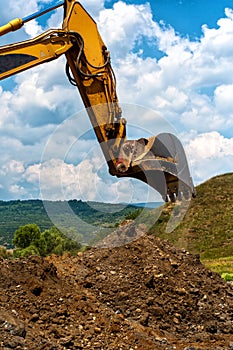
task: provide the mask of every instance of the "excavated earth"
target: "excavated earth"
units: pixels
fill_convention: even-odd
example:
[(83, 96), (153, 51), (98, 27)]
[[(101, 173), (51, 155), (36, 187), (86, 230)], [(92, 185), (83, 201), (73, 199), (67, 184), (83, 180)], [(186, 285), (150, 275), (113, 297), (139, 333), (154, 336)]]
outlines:
[(0, 260), (0, 349), (19, 349), (38, 350), (42, 349), (59, 350), (63, 349), (144, 350), (162, 349), (195, 350), (203, 349), (214, 350), (233, 350), (233, 286), (224, 282), (217, 274), (210, 271), (201, 264), (198, 256), (194, 256), (183, 250), (178, 250), (169, 243), (148, 235), (143, 235), (134, 242), (114, 248), (93, 248), (74, 257), (67, 254), (61, 257), (53, 256), (44, 259), (34, 256), (27, 259)]

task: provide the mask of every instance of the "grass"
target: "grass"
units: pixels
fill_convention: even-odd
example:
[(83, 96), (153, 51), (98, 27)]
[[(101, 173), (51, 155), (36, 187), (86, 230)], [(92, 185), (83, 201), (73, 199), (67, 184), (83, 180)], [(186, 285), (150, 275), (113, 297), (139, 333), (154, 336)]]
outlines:
[(180, 248), (184, 248), (190, 252), (196, 254), (200, 254), (201, 260), (207, 267), (221, 274), (233, 274), (233, 198), (232, 194), (233, 180), (233, 173), (229, 173), (223, 175), (217, 176), (196, 187), (197, 193), (197, 197), (192, 200), (185, 217), (176, 229), (171, 232), (166, 232), (166, 226), (173, 210), (180, 209), (170, 204), (165, 205), (160, 217), (156, 224), (151, 228), (150, 233), (170, 241), (176, 246)]
[(224, 279), (229, 281), (233, 281), (233, 256), (228, 256), (230, 257), (212, 259), (210, 260), (203, 260), (204, 265), (213, 271), (219, 273)]

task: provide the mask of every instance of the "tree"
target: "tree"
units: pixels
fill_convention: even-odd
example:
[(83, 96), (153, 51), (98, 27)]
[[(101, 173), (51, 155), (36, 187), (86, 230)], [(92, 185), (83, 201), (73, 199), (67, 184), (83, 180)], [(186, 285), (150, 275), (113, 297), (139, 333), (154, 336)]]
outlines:
[(41, 232), (39, 227), (35, 224), (28, 224), (24, 226), (20, 226), (19, 229), (16, 230), (14, 236), (13, 243), (17, 248), (24, 249), (28, 247), (32, 244), (34, 244), (36, 247), (38, 244), (39, 239), (40, 241)]
[[(64, 235), (59, 229), (55, 227), (51, 227), (49, 230), (45, 230), (42, 234), (42, 235), (45, 240), (47, 248), (46, 255), (50, 254), (55, 253), (53, 254), (61, 255), (66, 251), (76, 251), (80, 249), (81, 245), (77, 242), (67, 237), (66, 233), (68, 232), (71, 233), (71, 231), (65, 231)], [(81, 236), (78, 237), (81, 238)]]
[(47, 243), (42, 233), (40, 236), (40, 239), (37, 241), (35, 243), (36, 248), (38, 249), (39, 255), (44, 256), (48, 255), (47, 254)]
[[(55, 249), (57, 246), (61, 246), (62, 248), (62, 239), (60, 231), (55, 227), (51, 227), (49, 230), (45, 230), (42, 234), (42, 236), (46, 243), (46, 255), (54, 253), (56, 254)], [(61, 249), (58, 250), (61, 251)]]

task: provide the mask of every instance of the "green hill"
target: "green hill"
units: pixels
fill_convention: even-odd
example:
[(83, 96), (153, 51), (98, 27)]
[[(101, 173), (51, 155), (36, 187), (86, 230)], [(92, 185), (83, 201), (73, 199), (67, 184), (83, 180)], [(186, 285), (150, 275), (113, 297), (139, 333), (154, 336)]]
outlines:
[(197, 193), (197, 197), (192, 199), (185, 217), (179, 226), (172, 233), (165, 233), (166, 226), (172, 210), (180, 211), (171, 204), (165, 205), (160, 218), (150, 231), (157, 236), (171, 241), (175, 246), (184, 248), (194, 254), (200, 254), (201, 260), (206, 262), (208, 260), (207, 264), (211, 265), (216, 265), (216, 259), (218, 259), (220, 264), (225, 263), (230, 266), (233, 273), (233, 198), (232, 194), (233, 180), (233, 172), (228, 174), (217, 176), (196, 187)]
[[(126, 216), (138, 209), (131, 205), (114, 204), (94, 202), (84, 202), (80, 200), (60, 201), (47, 201), (43, 202), (40, 200), (14, 200), (12, 201), (0, 201), (0, 244), (8, 248), (12, 248), (12, 241), (15, 231), (19, 226), (23, 226), (27, 224), (35, 223), (40, 227), (41, 231), (48, 229), (57, 224), (59, 227), (70, 228), (76, 228), (79, 233), (86, 229), (86, 224), (90, 224), (90, 230), (92, 230), (96, 227), (111, 227), (120, 223)], [(51, 215), (52, 221), (48, 215), (45, 206)], [(79, 218), (78, 225), (77, 224), (77, 218)]]

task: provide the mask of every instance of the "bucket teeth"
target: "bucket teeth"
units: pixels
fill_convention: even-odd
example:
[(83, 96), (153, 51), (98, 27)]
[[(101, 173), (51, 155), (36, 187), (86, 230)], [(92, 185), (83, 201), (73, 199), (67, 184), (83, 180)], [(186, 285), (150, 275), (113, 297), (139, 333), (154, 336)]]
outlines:
[(192, 196), (194, 198), (196, 197), (196, 193), (194, 187), (193, 189), (184, 184), (180, 184), (180, 188), (177, 186), (169, 187), (168, 185), (167, 189), (167, 193), (164, 198), (165, 202), (167, 202), (170, 200), (171, 202), (182, 201), (183, 199), (188, 200), (190, 200)]

